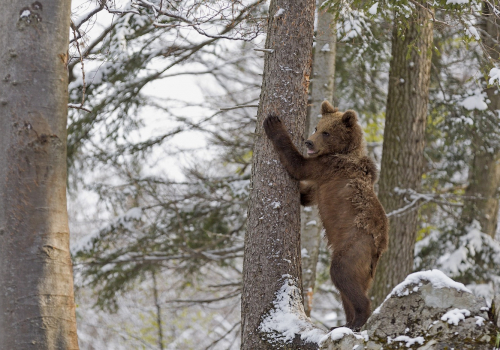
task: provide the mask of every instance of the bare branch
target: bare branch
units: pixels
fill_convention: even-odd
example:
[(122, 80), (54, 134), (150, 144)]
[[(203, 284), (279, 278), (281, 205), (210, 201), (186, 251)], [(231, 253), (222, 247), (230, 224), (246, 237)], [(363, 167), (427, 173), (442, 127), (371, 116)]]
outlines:
[(68, 104), (68, 107), (71, 108), (83, 110), (90, 113), (92, 112), (91, 110), (86, 108), (81, 105), (75, 104)]
[(239, 105), (231, 107), (220, 108), (220, 111), (225, 111), (237, 109), (241, 108), (254, 107), (259, 107), (259, 105), (257, 104), (252, 104), (248, 105)]
[(71, 28), (72, 28), (75, 41), (76, 45), (80, 58), (82, 75), (82, 98), (80, 107), (82, 107), (84, 103), (85, 99), (86, 86), (85, 75), (84, 65), (83, 58), (80, 48), (80, 45), (77, 39), (76, 34), (76, 28), (74, 24), (72, 22)]
[(105, 1), (102, 1), (99, 6), (94, 9), (83, 15), (79, 18), (74, 21), (72, 21), (74, 26), (74, 30), (77, 30), (86, 22), (92, 17), (96, 14), (104, 9)]
[(259, 51), (267, 53), (274, 53), (274, 49), (262, 49), (256, 48), (252, 50), (257, 51)]

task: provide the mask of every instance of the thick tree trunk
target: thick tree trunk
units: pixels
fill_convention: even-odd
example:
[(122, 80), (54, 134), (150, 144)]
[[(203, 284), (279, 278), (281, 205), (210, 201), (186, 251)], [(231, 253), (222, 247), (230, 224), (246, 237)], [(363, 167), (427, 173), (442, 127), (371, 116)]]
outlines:
[[(495, 238), (498, 223), (500, 172), (500, 150), (498, 144), (499, 121), (497, 112), (500, 108), (500, 91), (496, 86), (485, 89), (489, 100), (487, 113), (477, 111), (474, 125), (474, 134), (472, 135), (473, 159), (469, 167), (468, 180), (469, 184), (465, 192), (464, 207), (462, 213), (462, 222), (467, 225), (476, 219), (481, 225), (482, 231)], [(500, 56), (500, 47), (498, 43), (500, 32), (498, 27), (500, 24), (490, 5), (483, 2), (483, 13), (481, 21), (482, 31), (482, 42), (486, 52), (486, 61), (491, 60), (498, 63)]]
[(0, 349), (78, 349), (75, 314), (72, 267), (69, 250), (69, 234), (66, 204), (66, 128), (68, 95), (67, 88), (67, 62), (70, 8), (70, 1), (47, 0), (34, 2), (7, 0), (2, 3), (0, 15), (0, 78), (0, 309)]
[[(314, 14), (314, 0), (273, 0), (270, 4), (266, 48), (274, 51), (266, 54), (262, 87), (259, 106), (254, 149), (250, 199), (249, 204), (243, 273), (242, 314), (242, 349), (249, 350), (291, 348), (295, 345), (272, 344), (263, 339), (267, 336), (258, 330), (264, 316), (272, 309), (276, 294), (289, 278), (300, 290), (301, 286), (300, 241), (300, 210), (298, 182), (292, 179), (281, 164), (271, 142), (267, 138), (262, 127), (263, 120), (271, 113), (279, 115), (288, 129), (295, 144), (301, 147), (307, 110), (307, 96), (311, 64)], [(297, 349), (306, 348), (297, 344)]]
[[(389, 248), (379, 261), (372, 290), (373, 307), (379, 305), (394, 286), (401, 282), (412, 270), (417, 226), (418, 210), (407, 210), (397, 215), (389, 215), (393, 211), (403, 208), (409, 204), (403, 190), (419, 190), (423, 171), (424, 134), (428, 109), (428, 91), (429, 87), (433, 34), (433, 28), (429, 11), (417, 5), (413, 9), (413, 14), (409, 21), (407, 28), (402, 28), (397, 24), (406, 20), (395, 17), (392, 44), (392, 55), (389, 84), (380, 179), (379, 184), (379, 198), (390, 218)], [(421, 2), (422, 6), (426, 6), (426, 2)]]
[[(312, 71), (313, 77), (311, 84), (311, 97), (306, 124), (305, 139), (311, 134), (316, 126), (321, 116), (321, 104), (325, 99), (333, 104), (334, 80), (336, 48), (336, 39), (334, 14), (318, 8), (318, 20), (316, 38), (316, 44), (314, 52), (314, 59)], [(301, 215), (301, 232), (302, 258), (304, 302), (305, 313), (310, 316), (316, 277), (316, 270), (318, 259), (321, 237), (322, 225), (317, 207), (312, 207), (302, 208)], [(319, 1), (318, 7), (322, 4)]]

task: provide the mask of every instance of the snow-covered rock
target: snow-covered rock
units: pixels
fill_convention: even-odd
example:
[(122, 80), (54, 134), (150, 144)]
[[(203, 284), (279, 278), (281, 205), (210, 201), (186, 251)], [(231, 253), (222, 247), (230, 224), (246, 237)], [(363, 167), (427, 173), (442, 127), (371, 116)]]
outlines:
[(499, 328), (489, 317), (486, 302), (482, 299), (476, 297), (462, 284), (452, 280), (439, 270), (433, 270), (410, 274), (405, 281), (396, 286), (379, 308), (372, 315), (365, 326), (365, 331), (360, 334), (346, 332), (343, 337), (332, 337), (326, 336), (321, 344), (320, 349), (326, 350), (363, 349), (380, 350), (397, 349), (418, 349), (422, 350), (445, 349), (493, 349)]

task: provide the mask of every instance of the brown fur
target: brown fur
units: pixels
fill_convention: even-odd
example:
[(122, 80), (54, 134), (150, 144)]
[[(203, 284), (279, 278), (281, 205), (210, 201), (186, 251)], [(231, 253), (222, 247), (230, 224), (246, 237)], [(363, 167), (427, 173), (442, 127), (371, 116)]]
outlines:
[(362, 131), (354, 111), (340, 112), (326, 101), (322, 105), (322, 116), (314, 133), (306, 142), (309, 157), (305, 158), (297, 151), (280, 119), (275, 116), (269, 116), (264, 122), (264, 128), (267, 135), (272, 141), (284, 166), (292, 177), (301, 181), (301, 204), (306, 205), (317, 204), (332, 254), (332, 259), (330, 272), (332, 280), (340, 293), (346, 315), (347, 327), (358, 329), (365, 323), (370, 314), (370, 302), (367, 296), (375, 271), (378, 260), (387, 247), (388, 241), (388, 221), (384, 210), (376, 196), (373, 185), (376, 180), (376, 166), (366, 153)]

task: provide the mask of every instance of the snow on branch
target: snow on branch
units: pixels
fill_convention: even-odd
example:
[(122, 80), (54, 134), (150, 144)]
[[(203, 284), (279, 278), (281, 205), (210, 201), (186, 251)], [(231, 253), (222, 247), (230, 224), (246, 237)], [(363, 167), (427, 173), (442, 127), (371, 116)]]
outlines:
[[(471, 278), (476, 281), (482, 281), (484, 287), (478, 287), (479, 285), (472, 286), (468, 285), (469, 288), (474, 288), (475, 292), (480, 294), (490, 300), (493, 295), (493, 281), (500, 281), (500, 242), (488, 235), (482, 232), (479, 222), (475, 220), (463, 230), (451, 230), (443, 232), (437, 231), (433, 231), (423, 239), (416, 243), (415, 250), (415, 258), (414, 268), (417, 269), (427, 268), (431, 266), (436, 267), (453, 278), (459, 278), (467, 280)], [(481, 292), (476, 288), (482, 288)]]
[(423, 193), (418, 193), (412, 189), (400, 189), (396, 187), (394, 190), (395, 193), (401, 195), (408, 195), (410, 202), (405, 206), (387, 213), (387, 217), (391, 217), (393, 216), (397, 217), (402, 215), (407, 212), (412, 211), (417, 209), (421, 206), (426, 203), (431, 202), (441, 205), (453, 206), (458, 207), (464, 206), (460, 203), (450, 202), (449, 199), (454, 199), (465, 198), (464, 196), (460, 196), (452, 194), (445, 194)]
[(79, 109), (87, 112), (89, 113), (93, 112), (89, 109), (84, 107), (80, 104), (74, 104), (70, 103), (69, 105), (68, 103), (68, 108), (70, 108)]
[(75, 28), (73, 29), (77, 30), (86, 22), (90, 19), (96, 14), (104, 9), (105, 5), (105, 4), (104, 0), (100, 5), (77, 18), (76, 20), (72, 21)]
[[(234, 9), (234, 4), (231, 5), (231, 15), (229, 15), (225, 12), (228, 8), (223, 7), (215, 10), (208, 16), (204, 19), (196, 18), (192, 20), (185, 16), (180, 12), (175, 12), (169, 11), (147, 0), (137, 0), (137, 4), (142, 7), (152, 10), (155, 18), (153, 24), (156, 28), (177, 26), (176, 24), (159, 22), (160, 16), (176, 19), (185, 25), (192, 28), (201, 35), (209, 38), (216, 39), (242, 40), (247, 41), (253, 40), (258, 35), (258, 31), (251, 32), (250, 38), (245, 37), (247, 33), (236, 37), (227, 35), (226, 34), (236, 27), (241, 22), (249, 17), (251, 11), (259, 5), (262, 1), (258, 0), (244, 7), (236, 14), (233, 13)], [(219, 17), (227, 19), (228, 23), (216, 34), (209, 33), (201, 27), (202, 24), (211, 23), (214, 18), (219, 18)], [(191, 11), (187, 11), (189, 14)]]

